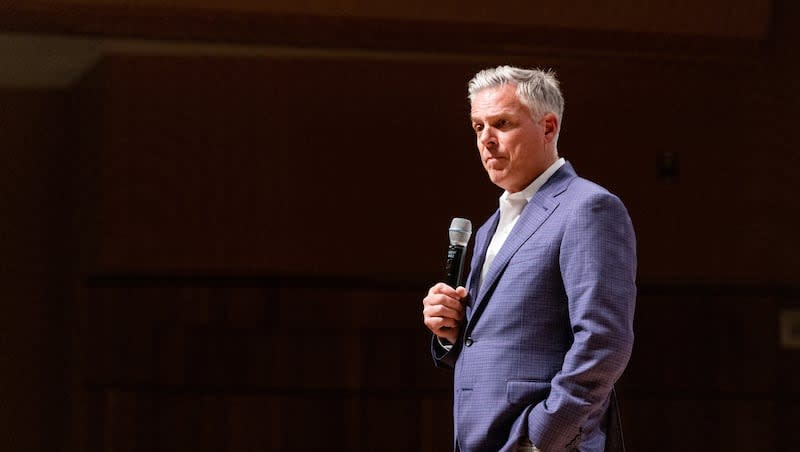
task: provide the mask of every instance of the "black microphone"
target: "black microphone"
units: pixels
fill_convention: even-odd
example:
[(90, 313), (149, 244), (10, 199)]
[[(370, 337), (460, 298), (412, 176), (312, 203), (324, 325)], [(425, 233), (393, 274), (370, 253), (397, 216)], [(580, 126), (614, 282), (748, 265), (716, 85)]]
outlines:
[(462, 218), (453, 218), (449, 230), (449, 235), (450, 243), (447, 254), (446, 271), (446, 283), (453, 288), (463, 285), (462, 276), (463, 268), (466, 252), (466, 247), (472, 232), (472, 225), (470, 220)]

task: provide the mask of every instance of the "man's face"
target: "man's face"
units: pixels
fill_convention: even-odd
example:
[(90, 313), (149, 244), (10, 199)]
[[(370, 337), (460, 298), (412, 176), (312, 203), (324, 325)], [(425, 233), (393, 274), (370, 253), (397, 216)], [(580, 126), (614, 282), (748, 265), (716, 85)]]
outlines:
[(557, 158), (554, 143), (558, 122), (554, 114), (550, 113), (545, 115), (538, 121), (534, 120), (529, 109), (517, 99), (515, 84), (507, 84), (499, 87), (487, 88), (476, 93), (472, 102), (471, 114), (472, 126), (476, 134), (477, 144), (482, 162), (492, 182), (501, 188), (513, 193), (522, 190), (552, 164)]

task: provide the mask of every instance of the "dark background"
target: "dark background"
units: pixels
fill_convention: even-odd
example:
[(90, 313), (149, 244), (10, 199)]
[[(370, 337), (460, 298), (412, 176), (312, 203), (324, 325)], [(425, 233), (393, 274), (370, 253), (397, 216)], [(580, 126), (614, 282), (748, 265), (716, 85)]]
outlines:
[(798, 165), (800, 3), (787, 0), (596, 2), (444, 2), (431, 7), (420, 0), (394, 4), (349, 1), (261, 2), (59, 0), (4, 2), (0, 7), (0, 284), (0, 449), (38, 451), (253, 450), (444, 451), (450, 446), (451, 375), (433, 368), (421, 319), (421, 296), (442, 274), (450, 218), (463, 215), (479, 225), (495, 209), (498, 192), (482, 171), (468, 124), (467, 81), (476, 70), (501, 63), (552, 68), (559, 73), (567, 104), (559, 150), (581, 174), (615, 191), (629, 208), (637, 233), (640, 263), (635, 352), (619, 387), (629, 450), (795, 450), (800, 440), (800, 350), (781, 346), (780, 318), (800, 309)]

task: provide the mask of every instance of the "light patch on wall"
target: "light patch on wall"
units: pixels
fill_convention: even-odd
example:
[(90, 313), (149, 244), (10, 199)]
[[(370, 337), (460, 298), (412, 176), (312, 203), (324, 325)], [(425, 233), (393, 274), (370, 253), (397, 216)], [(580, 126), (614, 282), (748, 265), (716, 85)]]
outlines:
[(786, 309), (781, 311), (780, 318), (781, 346), (785, 349), (800, 349), (800, 309)]

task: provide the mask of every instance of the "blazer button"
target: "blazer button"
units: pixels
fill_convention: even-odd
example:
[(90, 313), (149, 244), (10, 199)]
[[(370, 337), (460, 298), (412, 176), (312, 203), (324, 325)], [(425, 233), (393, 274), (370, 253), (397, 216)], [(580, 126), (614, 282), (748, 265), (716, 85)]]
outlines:
[(473, 343), (473, 339), (471, 337), (467, 337), (465, 340), (465, 345), (466, 347), (470, 347)]

